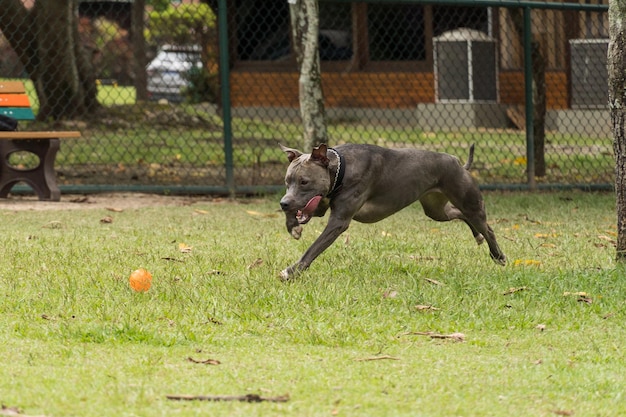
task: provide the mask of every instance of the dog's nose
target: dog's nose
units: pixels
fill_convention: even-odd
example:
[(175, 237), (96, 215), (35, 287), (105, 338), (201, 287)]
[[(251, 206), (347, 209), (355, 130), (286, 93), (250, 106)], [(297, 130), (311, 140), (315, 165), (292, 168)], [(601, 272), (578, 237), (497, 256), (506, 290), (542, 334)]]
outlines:
[(280, 200), (280, 204), (281, 208), (283, 211), (288, 211), (290, 206), (290, 201), (284, 198)]

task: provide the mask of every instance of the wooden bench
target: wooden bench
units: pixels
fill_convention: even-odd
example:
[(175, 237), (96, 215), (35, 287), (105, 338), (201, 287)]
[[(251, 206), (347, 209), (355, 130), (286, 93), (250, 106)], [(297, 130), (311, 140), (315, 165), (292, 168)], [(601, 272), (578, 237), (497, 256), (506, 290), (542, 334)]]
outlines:
[[(60, 201), (60, 191), (58, 187), (54, 167), (56, 155), (62, 138), (77, 138), (82, 135), (77, 131), (0, 131), (0, 198), (7, 198), (8, 194), (14, 185), (20, 182), (24, 182), (33, 188), (40, 200)], [(19, 120), (34, 120), (35, 116), (31, 108), (29, 97), (26, 93), (23, 82), (19, 81), (0, 81), (0, 114)], [(39, 161), (37, 167), (25, 169), (11, 165), (10, 156), (17, 152), (27, 152), (36, 155)]]

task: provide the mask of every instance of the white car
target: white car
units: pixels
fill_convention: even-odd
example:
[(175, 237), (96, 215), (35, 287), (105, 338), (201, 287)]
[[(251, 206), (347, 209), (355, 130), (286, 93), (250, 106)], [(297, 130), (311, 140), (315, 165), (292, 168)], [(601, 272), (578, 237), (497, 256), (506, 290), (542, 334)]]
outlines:
[(173, 102), (179, 102), (183, 100), (183, 93), (184, 89), (190, 86), (189, 74), (194, 67), (201, 69), (202, 65), (199, 46), (181, 46), (165, 45), (159, 51), (156, 57), (147, 65), (147, 88), (150, 100), (155, 100), (166, 99)]

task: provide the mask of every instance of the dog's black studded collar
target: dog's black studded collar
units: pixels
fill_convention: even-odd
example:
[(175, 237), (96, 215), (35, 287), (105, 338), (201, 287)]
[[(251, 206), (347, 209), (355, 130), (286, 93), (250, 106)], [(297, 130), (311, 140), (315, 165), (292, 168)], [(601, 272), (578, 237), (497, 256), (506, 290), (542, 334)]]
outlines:
[(329, 198), (333, 198), (336, 194), (341, 188), (345, 172), (345, 161), (344, 157), (333, 148), (328, 148), (328, 151), (332, 152), (337, 158), (337, 168), (335, 174), (333, 185), (330, 190), (326, 197)]

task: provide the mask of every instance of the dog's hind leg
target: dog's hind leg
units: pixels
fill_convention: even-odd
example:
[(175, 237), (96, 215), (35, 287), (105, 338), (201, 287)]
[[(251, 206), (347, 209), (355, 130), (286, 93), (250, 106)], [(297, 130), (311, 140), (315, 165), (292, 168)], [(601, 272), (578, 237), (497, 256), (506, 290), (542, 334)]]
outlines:
[(497, 264), (506, 265), (506, 257), (501, 250), (498, 244), (494, 233), (491, 227), (487, 224), (483, 201), (480, 195), (475, 196), (464, 207), (458, 202), (462, 209), (452, 204), (444, 194), (437, 192), (432, 192), (420, 198), (425, 214), (434, 220), (443, 222), (456, 219), (463, 220), (470, 228), (477, 243), (480, 244), (487, 240), (491, 257)]
[(437, 192), (432, 192), (420, 198), (420, 202), (422, 205), (425, 214), (432, 219), (441, 222), (451, 221), (456, 219), (463, 220), (469, 227), (478, 245), (483, 243), (485, 239), (483, 235), (467, 220), (461, 211), (452, 204), (444, 194)]
[(506, 257), (500, 248), (496, 240), (495, 234), (492, 228), (487, 223), (485, 214), (479, 214), (477, 215), (466, 215), (466, 222), (471, 225), (485, 237), (483, 238), (487, 241), (490, 251), (490, 255), (495, 262), (502, 265), (506, 265)]

